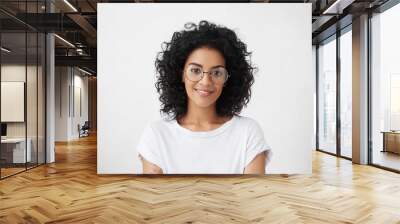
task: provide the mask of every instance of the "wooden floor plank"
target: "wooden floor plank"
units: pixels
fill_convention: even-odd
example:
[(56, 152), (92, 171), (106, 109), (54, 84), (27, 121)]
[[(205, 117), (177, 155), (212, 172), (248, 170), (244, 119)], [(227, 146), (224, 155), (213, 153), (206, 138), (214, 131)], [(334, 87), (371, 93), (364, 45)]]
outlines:
[(176, 176), (160, 176), (155, 177), (130, 175), (100, 176), (96, 174), (96, 136), (80, 139), (80, 141), (56, 144), (56, 163), (42, 166), (0, 181), (0, 223), (400, 223), (400, 175), (373, 167), (353, 164), (349, 161), (318, 152), (313, 153), (313, 175), (226, 176), (198, 176), (194, 175)]

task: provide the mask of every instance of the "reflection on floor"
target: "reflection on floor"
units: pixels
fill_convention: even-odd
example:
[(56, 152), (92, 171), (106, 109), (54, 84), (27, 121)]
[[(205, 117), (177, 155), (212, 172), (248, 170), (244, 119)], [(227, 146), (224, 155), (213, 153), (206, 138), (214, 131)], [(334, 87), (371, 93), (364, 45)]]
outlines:
[(390, 152), (383, 152), (376, 150), (373, 155), (373, 164), (375, 164), (386, 167), (398, 170), (400, 170), (400, 155)]
[(21, 172), (26, 170), (26, 167), (29, 169), (33, 167), (35, 167), (38, 165), (35, 163), (29, 163), (25, 166), (25, 164), (2, 164), (3, 167), (2, 167), (0, 171), (1, 173), (1, 178), (4, 178), (11, 175)]
[(19, 168), (1, 168), (1, 177), (3, 178), (11, 175), (25, 170), (25, 167), (21, 168), (17, 167)]

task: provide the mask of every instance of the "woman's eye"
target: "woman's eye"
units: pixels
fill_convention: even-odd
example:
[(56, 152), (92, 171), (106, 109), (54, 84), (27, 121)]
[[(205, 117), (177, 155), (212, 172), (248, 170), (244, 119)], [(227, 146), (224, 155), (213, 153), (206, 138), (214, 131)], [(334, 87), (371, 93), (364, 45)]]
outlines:
[(222, 72), (218, 70), (213, 70), (215, 71), (212, 71), (211, 75), (212, 73), (212, 75), (217, 77), (222, 76)]
[(190, 71), (195, 74), (201, 74), (201, 69), (197, 68), (191, 68), (191, 70)]

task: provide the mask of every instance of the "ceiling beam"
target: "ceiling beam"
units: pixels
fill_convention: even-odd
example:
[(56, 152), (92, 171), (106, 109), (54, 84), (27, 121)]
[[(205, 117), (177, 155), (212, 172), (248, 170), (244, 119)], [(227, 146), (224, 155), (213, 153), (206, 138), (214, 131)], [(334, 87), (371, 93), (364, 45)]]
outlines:
[(94, 71), (96, 71), (97, 64), (97, 60), (95, 57), (87, 56), (55, 56), (55, 65), (58, 66), (80, 66), (87, 67)]
[(83, 29), (91, 38), (96, 39), (97, 34), (97, 30), (88, 22), (86, 18), (85, 18), (81, 15), (78, 13), (79, 14), (72, 13), (74, 14), (67, 14), (67, 16)]

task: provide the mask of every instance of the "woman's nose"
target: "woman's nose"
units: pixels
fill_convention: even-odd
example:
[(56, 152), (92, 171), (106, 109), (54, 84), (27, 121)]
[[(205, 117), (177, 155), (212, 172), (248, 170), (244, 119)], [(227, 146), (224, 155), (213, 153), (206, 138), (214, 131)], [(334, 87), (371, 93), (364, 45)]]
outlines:
[(205, 72), (203, 72), (203, 76), (201, 80), (199, 81), (203, 84), (211, 84), (213, 83), (212, 78), (210, 74), (211, 73)]

